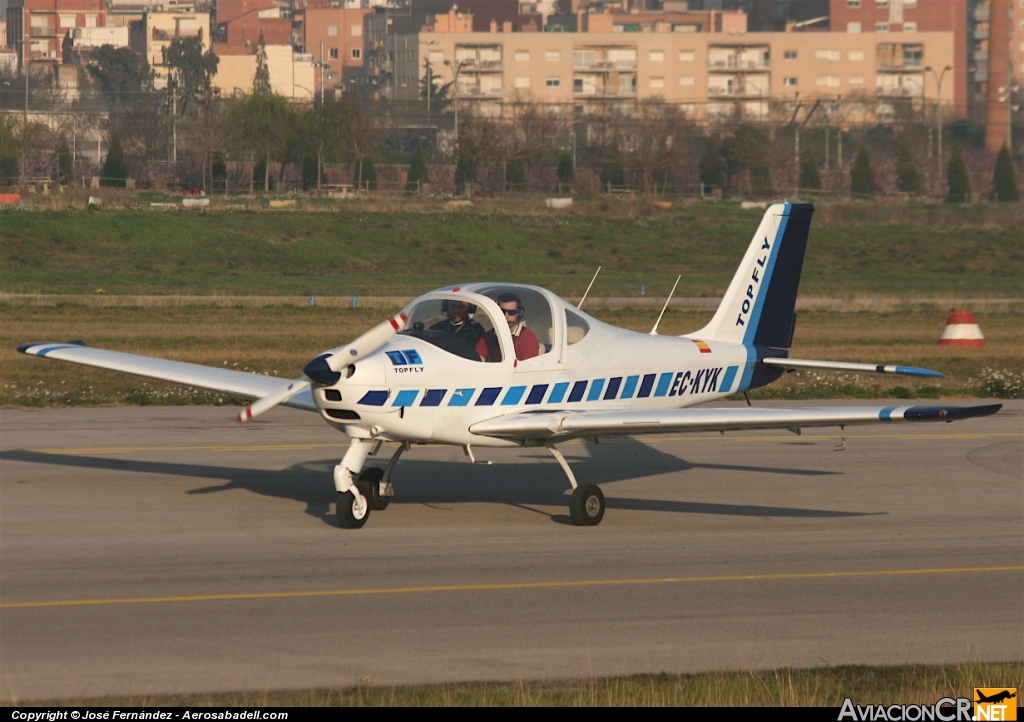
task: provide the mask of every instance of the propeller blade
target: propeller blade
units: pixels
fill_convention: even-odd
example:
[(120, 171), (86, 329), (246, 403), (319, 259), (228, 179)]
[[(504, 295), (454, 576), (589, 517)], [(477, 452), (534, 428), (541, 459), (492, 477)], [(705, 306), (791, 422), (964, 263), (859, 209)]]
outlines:
[(305, 375), (314, 381), (330, 386), (339, 380), (341, 369), (376, 351), (394, 334), (404, 329), (408, 319), (406, 314), (400, 313), (366, 332), (348, 345), (325, 352), (308, 363), (304, 369)]
[(310, 386), (310, 380), (303, 378), (294, 381), (281, 391), (273, 393), (259, 399), (238, 413), (237, 419), (240, 423), (244, 423), (260, 415), (293, 397)]

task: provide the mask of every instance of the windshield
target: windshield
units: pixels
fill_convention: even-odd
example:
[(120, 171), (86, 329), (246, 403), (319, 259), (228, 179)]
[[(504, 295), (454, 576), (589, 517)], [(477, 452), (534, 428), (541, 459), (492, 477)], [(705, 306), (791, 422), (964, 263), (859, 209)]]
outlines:
[(399, 334), (421, 339), (461, 358), (481, 362), (485, 360), (500, 362), (502, 358), (500, 346), (493, 331), (494, 325), (487, 312), (464, 300), (430, 299), (419, 302), (411, 309), (406, 329)]
[(512, 335), (517, 358), (520, 362), (549, 353), (555, 343), (554, 328), (550, 303), (544, 295), (536, 290), (525, 287), (495, 285), (475, 291), (494, 300), (505, 315), (503, 320), (507, 322)]

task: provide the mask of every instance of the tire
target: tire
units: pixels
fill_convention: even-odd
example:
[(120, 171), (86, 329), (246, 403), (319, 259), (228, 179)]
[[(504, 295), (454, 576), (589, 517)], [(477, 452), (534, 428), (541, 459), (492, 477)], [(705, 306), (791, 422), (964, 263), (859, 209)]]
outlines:
[(595, 485), (578, 486), (574, 491), (570, 500), (570, 515), (574, 523), (579, 526), (596, 526), (602, 521), (605, 510), (605, 500), (599, 487)]
[(356, 483), (357, 487), (363, 495), (369, 502), (370, 509), (374, 511), (381, 511), (387, 508), (390, 502), (390, 497), (379, 495), (379, 483), (383, 477), (383, 470), (375, 467), (371, 467), (364, 470), (358, 477)]
[(350, 529), (357, 529), (363, 527), (369, 517), (371, 509), (365, 495), (362, 499), (362, 505), (357, 504), (356, 496), (351, 492), (339, 493), (336, 508), (337, 519), (341, 528)]

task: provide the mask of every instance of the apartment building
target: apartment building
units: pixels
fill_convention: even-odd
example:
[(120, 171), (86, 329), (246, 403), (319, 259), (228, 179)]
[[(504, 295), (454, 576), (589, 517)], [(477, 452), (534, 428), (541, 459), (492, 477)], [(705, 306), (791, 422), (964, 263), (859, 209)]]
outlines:
[(158, 90), (166, 89), (168, 80), (168, 68), (164, 62), (164, 53), (174, 40), (180, 38), (199, 37), (204, 52), (210, 47), (210, 13), (197, 11), (194, 6), (174, 6), (146, 11), (141, 22), (132, 25), (131, 47), (138, 52), (142, 53), (154, 72), (154, 88)]
[(319, 67), (314, 75), (314, 88), (319, 95), (322, 76), (325, 89), (330, 90), (356, 80), (361, 83), (365, 49), (365, 17), (374, 11), (367, 7), (347, 7), (339, 0), (311, 0), (304, 10), (296, 12), (302, 23), (303, 49), (314, 61), (328, 63), (321, 77)]
[[(655, 98), (679, 104), (697, 119), (768, 119), (772, 100), (827, 101), (831, 106), (841, 99), (843, 118), (852, 123), (893, 119), (899, 111), (937, 100), (936, 84), (925, 82), (925, 67), (953, 64), (954, 37), (950, 32), (792, 33), (473, 33), (453, 33), (423, 33), (394, 36), (393, 98), (400, 101), (415, 101), (427, 61), (438, 84), (454, 80), (460, 107), (496, 114), (503, 103), (519, 100), (572, 105), (580, 112), (610, 102), (625, 104)], [(942, 103), (955, 105), (955, 85), (947, 82), (942, 88)]]
[[(314, 95), (314, 70), (311, 56), (295, 52), (291, 44), (265, 44), (271, 89), (275, 93), (286, 98), (303, 101), (312, 100)], [(222, 44), (214, 44), (214, 50), (219, 59), (217, 72), (212, 81), (212, 87), (222, 98), (243, 96), (252, 92), (256, 69), (256, 57), (251, 47)]]
[(72, 30), (79, 28), (98, 28), (107, 26), (107, 0), (8, 0), (6, 15), (6, 45), (19, 51), (19, 68), (25, 64), (48, 67), (52, 70), (64, 61), (62, 44)]

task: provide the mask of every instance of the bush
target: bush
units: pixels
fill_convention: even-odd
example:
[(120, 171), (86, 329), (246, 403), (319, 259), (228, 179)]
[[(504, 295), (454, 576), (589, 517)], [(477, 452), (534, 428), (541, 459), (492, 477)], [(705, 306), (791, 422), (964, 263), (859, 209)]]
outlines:
[(411, 191), (416, 191), (420, 190), (421, 184), (429, 182), (429, 176), (426, 155), (421, 145), (418, 141), (412, 155), (407, 180), (406, 190)]
[(945, 201), (952, 203), (967, 203), (970, 199), (970, 182), (961, 144), (955, 142), (947, 168), (947, 175), (948, 193)]
[(862, 144), (857, 155), (854, 166), (851, 172), (851, 192), (854, 194), (872, 196), (875, 192), (875, 183), (874, 176), (866, 146)]
[(706, 185), (721, 188), (724, 184), (724, 174), (722, 164), (722, 160), (717, 143), (714, 138), (709, 138), (700, 161), (700, 170), (701, 182)]
[(820, 190), (822, 186), (821, 176), (816, 162), (810, 160), (806, 160), (801, 164), (800, 175), (800, 189)]
[(558, 182), (563, 185), (568, 185), (572, 183), (574, 179), (574, 166), (572, 154), (569, 150), (562, 150), (560, 154), (557, 169)]
[(125, 158), (119, 134), (113, 134), (111, 137), (107, 156), (104, 162), (101, 182), (103, 186), (124, 188), (127, 175), (127, 170)]
[(65, 185), (72, 185), (74, 182), (74, 158), (66, 138), (62, 136), (57, 147), (58, 183)]
[(607, 190), (609, 185), (623, 187), (625, 186), (625, 176), (623, 168), (618, 165), (608, 164), (602, 167), (601, 178), (601, 182), (602, 190)]
[(897, 186), (900, 191), (908, 193), (919, 194), (921, 189), (920, 175), (908, 148), (905, 143), (900, 143), (896, 166), (897, 176)]
[(751, 182), (753, 195), (760, 197), (769, 197), (773, 194), (771, 171), (767, 166), (760, 165), (753, 168), (751, 172)]
[(511, 160), (506, 163), (505, 180), (505, 185), (508, 190), (524, 191), (528, 190), (527, 169), (525, 161), (521, 160)]
[(20, 177), (19, 160), (19, 156), (17, 144), (9, 127), (4, 120), (0, 119), (0, 181), (4, 181), (9, 182)]
[(1014, 165), (1009, 149), (1005, 144), (1001, 149), (996, 160), (993, 182), (993, 188), (994, 200), (998, 202), (1019, 202), (1019, 193)]

